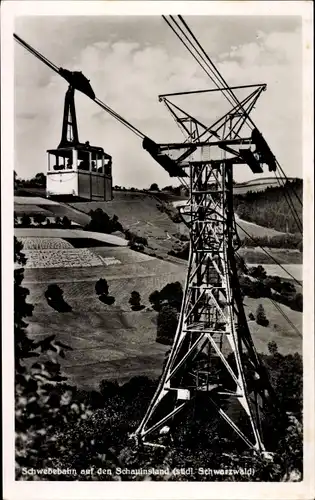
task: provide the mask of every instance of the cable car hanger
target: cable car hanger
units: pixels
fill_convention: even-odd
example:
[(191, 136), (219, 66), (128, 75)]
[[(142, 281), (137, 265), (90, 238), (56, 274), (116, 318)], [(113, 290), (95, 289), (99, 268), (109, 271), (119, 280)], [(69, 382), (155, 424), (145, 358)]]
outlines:
[(92, 100), (105, 111), (125, 126), (136, 135), (143, 140), (143, 148), (148, 151), (152, 158), (164, 168), (168, 172), (171, 177), (187, 177), (187, 174), (179, 164), (179, 160), (173, 160), (165, 154), (161, 154), (159, 146), (151, 139), (150, 139), (138, 129), (102, 101), (96, 97), (89, 80), (85, 77), (81, 71), (70, 71), (61, 67), (59, 67), (50, 61), (21, 38), (14, 33), (14, 38), (20, 45), (46, 65), (56, 73), (66, 80), (69, 84), (69, 88), (80, 91)]

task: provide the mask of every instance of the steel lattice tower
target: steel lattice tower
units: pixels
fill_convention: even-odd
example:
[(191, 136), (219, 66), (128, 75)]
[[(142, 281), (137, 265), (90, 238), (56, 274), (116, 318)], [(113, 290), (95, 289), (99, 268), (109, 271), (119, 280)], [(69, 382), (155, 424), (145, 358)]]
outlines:
[[(167, 151), (169, 156), (177, 156), (177, 163), (189, 176), (189, 201), (181, 211), (190, 233), (190, 252), (187, 277), (177, 331), (156, 392), (139, 427), (134, 434), (138, 442), (160, 446), (164, 436), (171, 435), (172, 427), (179, 425), (178, 417), (200, 392), (207, 394), (207, 401), (234, 430), (250, 448), (259, 452), (265, 451), (261, 427), (261, 411), (265, 403), (271, 399), (271, 389), (263, 366), (257, 354), (247, 323), (237, 272), (235, 250), (238, 241), (233, 210), (233, 167), (248, 164), (255, 173), (262, 172), (262, 164), (267, 163), (266, 152), (262, 146), (261, 137), (255, 128), (250, 134), (240, 136), (241, 129), (248, 131), (248, 115), (265, 86), (259, 85), (255, 91), (209, 128), (169, 101), (168, 96), (160, 96), (178, 123), (185, 131), (187, 138), (184, 143), (160, 145), (160, 152)], [(247, 433), (241, 429), (226, 408), (237, 404), (247, 419)], [(225, 383), (218, 379), (213, 360), (222, 364), (226, 372)]]

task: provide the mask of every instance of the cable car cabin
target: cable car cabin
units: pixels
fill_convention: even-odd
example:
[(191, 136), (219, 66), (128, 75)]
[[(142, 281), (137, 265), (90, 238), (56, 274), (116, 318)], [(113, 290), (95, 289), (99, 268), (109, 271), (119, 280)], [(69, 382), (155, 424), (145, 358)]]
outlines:
[(102, 148), (93, 147), (86, 144), (82, 145), (63, 147), (47, 151), (48, 155), (48, 165), (46, 195), (47, 197), (64, 196), (70, 196), (97, 201), (108, 201), (112, 200), (112, 159), (110, 155), (106, 154)]

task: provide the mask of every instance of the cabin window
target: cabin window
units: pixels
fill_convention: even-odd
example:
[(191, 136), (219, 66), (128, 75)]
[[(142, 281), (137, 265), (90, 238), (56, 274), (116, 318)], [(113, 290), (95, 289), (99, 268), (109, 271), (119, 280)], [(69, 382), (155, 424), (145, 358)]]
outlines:
[(111, 175), (111, 171), (112, 161), (110, 158), (106, 158), (104, 161), (105, 165), (105, 174), (107, 175)]
[(79, 151), (78, 154), (78, 169), (86, 171), (90, 171), (90, 156), (89, 152), (83, 151)]
[(99, 173), (103, 173), (104, 169), (103, 159), (103, 155), (102, 154), (98, 154), (100, 155), (97, 155), (96, 164), (97, 172)]

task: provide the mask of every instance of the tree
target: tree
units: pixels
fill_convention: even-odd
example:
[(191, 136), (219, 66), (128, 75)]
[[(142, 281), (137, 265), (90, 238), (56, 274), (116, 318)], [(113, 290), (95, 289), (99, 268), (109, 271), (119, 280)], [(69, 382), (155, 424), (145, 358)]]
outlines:
[(175, 307), (168, 304), (164, 304), (161, 308), (158, 315), (157, 322), (157, 334), (156, 341), (165, 345), (172, 345), (173, 341), (176, 331), (178, 323), (178, 313)]
[(28, 227), (32, 225), (32, 223), (31, 219), (29, 215), (24, 213), (22, 216), (21, 223), (22, 226), (24, 227)]
[(178, 281), (176, 282), (169, 283), (160, 291), (160, 295), (159, 299), (162, 304), (166, 302), (168, 304), (173, 307), (179, 312), (180, 310), (183, 298), (183, 292), (182, 285)]
[(126, 238), (129, 242), (129, 246), (136, 245), (148, 246), (148, 243), (147, 238), (140, 236), (135, 233), (131, 232), (130, 230), (126, 229), (124, 232)]
[(102, 278), (100, 278), (96, 283), (95, 288), (96, 294), (99, 295), (108, 296), (109, 292), (109, 289), (108, 284), (106, 279)]
[(301, 293), (297, 293), (295, 296), (294, 303), (295, 309), (298, 311), (302, 312), (303, 310), (303, 294)]
[(271, 356), (272, 354), (273, 356), (278, 353), (278, 346), (276, 342), (275, 341), (271, 341), (269, 342), (268, 343), (268, 350)]
[(33, 220), (35, 224), (41, 225), (44, 221), (45, 223), (46, 218), (43, 214), (39, 213), (33, 216)]
[(267, 274), (263, 266), (259, 265), (256, 267), (252, 267), (249, 271), (249, 275), (257, 279), (263, 280), (264, 279), (267, 277)]
[(157, 183), (153, 183), (153, 185), (152, 183), (149, 189), (149, 191), (159, 191), (159, 187), (158, 187)]
[(34, 179), (35, 183), (40, 185), (41, 186), (45, 187), (46, 185), (46, 176), (45, 174), (41, 172), (36, 174)]
[(150, 294), (149, 298), (149, 302), (150, 302), (152, 306), (155, 311), (159, 311), (160, 309), (160, 292), (157, 290), (156, 290)]
[(63, 290), (56, 284), (49, 284), (45, 293), (45, 298), (46, 296), (47, 300), (55, 301), (59, 300), (63, 298)]
[(19, 182), (17, 174), (15, 170), (14, 171), (14, 189), (17, 189), (19, 184)]
[(269, 325), (269, 321), (266, 316), (264, 308), (262, 304), (259, 304), (256, 311), (256, 323), (259, 325), (263, 326), (267, 326)]
[(66, 229), (70, 229), (71, 227), (71, 222), (67, 216), (64, 216), (62, 219), (61, 223), (64, 228)]
[(91, 218), (90, 222), (86, 225), (84, 229), (88, 231), (99, 232), (107, 234), (110, 234), (115, 231), (122, 231), (122, 225), (119, 223), (117, 215), (114, 215), (111, 219), (108, 214), (104, 212), (100, 207), (95, 210), (90, 210), (89, 214)]
[(129, 301), (130, 306), (133, 311), (137, 311), (141, 310), (146, 306), (142, 305), (141, 304), (141, 297), (139, 293), (140, 292), (134, 291), (130, 293), (132, 294), (131, 295)]
[(50, 284), (45, 292), (45, 296), (48, 304), (49, 305), (54, 309), (59, 312), (63, 313), (72, 311), (72, 307), (66, 302), (63, 296), (63, 290), (56, 284)]
[(106, 279), (102, 278), (101, 278), (96, 282), (95, 287), (95, 291), (100, 301), (108, 305), (112, 305), (115, 301), (114, 297), (109, 295), (109, 287)]
[(54, 221), (56, 226), (60, 226), (61, 224), (61, 218), (58, 216), (56, 216)]

